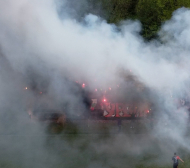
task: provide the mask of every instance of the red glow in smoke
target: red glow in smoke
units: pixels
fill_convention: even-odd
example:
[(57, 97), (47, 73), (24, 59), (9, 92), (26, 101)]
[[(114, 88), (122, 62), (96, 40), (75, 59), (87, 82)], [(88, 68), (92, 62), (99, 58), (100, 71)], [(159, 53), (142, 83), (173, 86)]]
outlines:
[(84, 82), (82, 85), (83, 89), (85, 86)]

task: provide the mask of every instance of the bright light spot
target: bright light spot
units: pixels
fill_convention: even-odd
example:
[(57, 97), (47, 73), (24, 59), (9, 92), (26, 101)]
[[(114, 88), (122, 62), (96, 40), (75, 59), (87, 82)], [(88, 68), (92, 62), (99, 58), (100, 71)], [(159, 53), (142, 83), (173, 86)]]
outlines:
[(109, 87), (109, 90), (111, 90), (111, 87)]
[(106, 102), (106, 99), (103, 99), (104, 102)]
[(25, 91), (26, 90), (29, 88), (25, 87)]
[(149, 113), (149, 110), (147, 110), (147, 113)]
[(85, 87), (85, 83), (83, 83), (82, 85), (83, 89)]

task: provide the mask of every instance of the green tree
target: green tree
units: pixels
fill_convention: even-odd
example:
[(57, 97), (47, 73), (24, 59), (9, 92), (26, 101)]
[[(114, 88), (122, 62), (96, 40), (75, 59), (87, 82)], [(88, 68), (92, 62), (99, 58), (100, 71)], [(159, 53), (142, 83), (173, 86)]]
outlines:
[(107, 19), (109, 23), (116, 23), (116, 24), (122, 20), (131, 19), (132, 19), (136, 18), (136, 14), (135, 10), (138, 0), (103, 0), (102, 3), (103, 8), (106, 12), (106, 19)]
[[(90, 5), (91, 3), (91, 9), (93, 9), (93, 11), (99, 11), (94, 13), (97, 14), (98, 12), (100, 16), (106, 19), (108, 23), (113, 23), (118, 24), (120, 21), (128, 19), (137, 19), (141, 21), (142, 25), (142, 30), (141, 34), (145, 39), (150, 40), (157, 37), (157, 33), (163, 23), (171, 18), (173, 12), (177, 9), (181, 7), (190, 7), (190, 0), (87, 0)], [(93, 13), (92, 10), (87, 12)], [(97, 9), (101, 9), (102, 10), (97, 10)]]
[(141, 22), (143, 26), (142, 35), (148, 40), (156, 37), (157, 35), (157, 33), (163, 23), (167, 20), (171, 18), (173, 11), (181, 7), (190, 7), (190, 1), (180, 0), (139, 0), (139, 1), (136, 7), (136, 13), (137, 17)]

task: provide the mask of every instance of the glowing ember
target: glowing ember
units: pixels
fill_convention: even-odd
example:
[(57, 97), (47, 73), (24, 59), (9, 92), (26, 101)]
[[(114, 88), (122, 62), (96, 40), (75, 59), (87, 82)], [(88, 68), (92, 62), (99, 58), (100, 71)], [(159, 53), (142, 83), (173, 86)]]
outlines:
[(83, 89), (85, 86), (84, 82), (82, 85)]
[(106, 99), (103, 99), (104, 102), (106, 102)]

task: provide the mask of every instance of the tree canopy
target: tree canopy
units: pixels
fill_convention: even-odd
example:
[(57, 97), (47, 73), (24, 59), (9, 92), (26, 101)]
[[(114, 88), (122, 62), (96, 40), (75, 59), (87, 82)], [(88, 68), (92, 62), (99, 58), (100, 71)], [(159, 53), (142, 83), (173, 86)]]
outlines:
[(101, 4), (101, 7), (103, 11), (100, 15), (107, 20), (108, 23), (112, 23), (117, 24), (121, 21), (123, 20), (130, 19), (134, 20), (137, 19), (141, 21), (142, 25), (142, 30), (141, 34), (145, 39), (149, 40), (153, 38), (156, 38), (157, 34), (158, 31), (163, 23), (167, 20), (171, 18), (173, 12), (177, 9), (181, 7), (190, 7), (190, 1), (188, 0), (87, 0), (90, 2), (88, 3), (93, 3), (93, 5), (97, 5), (97, 3), (99, 8)]

